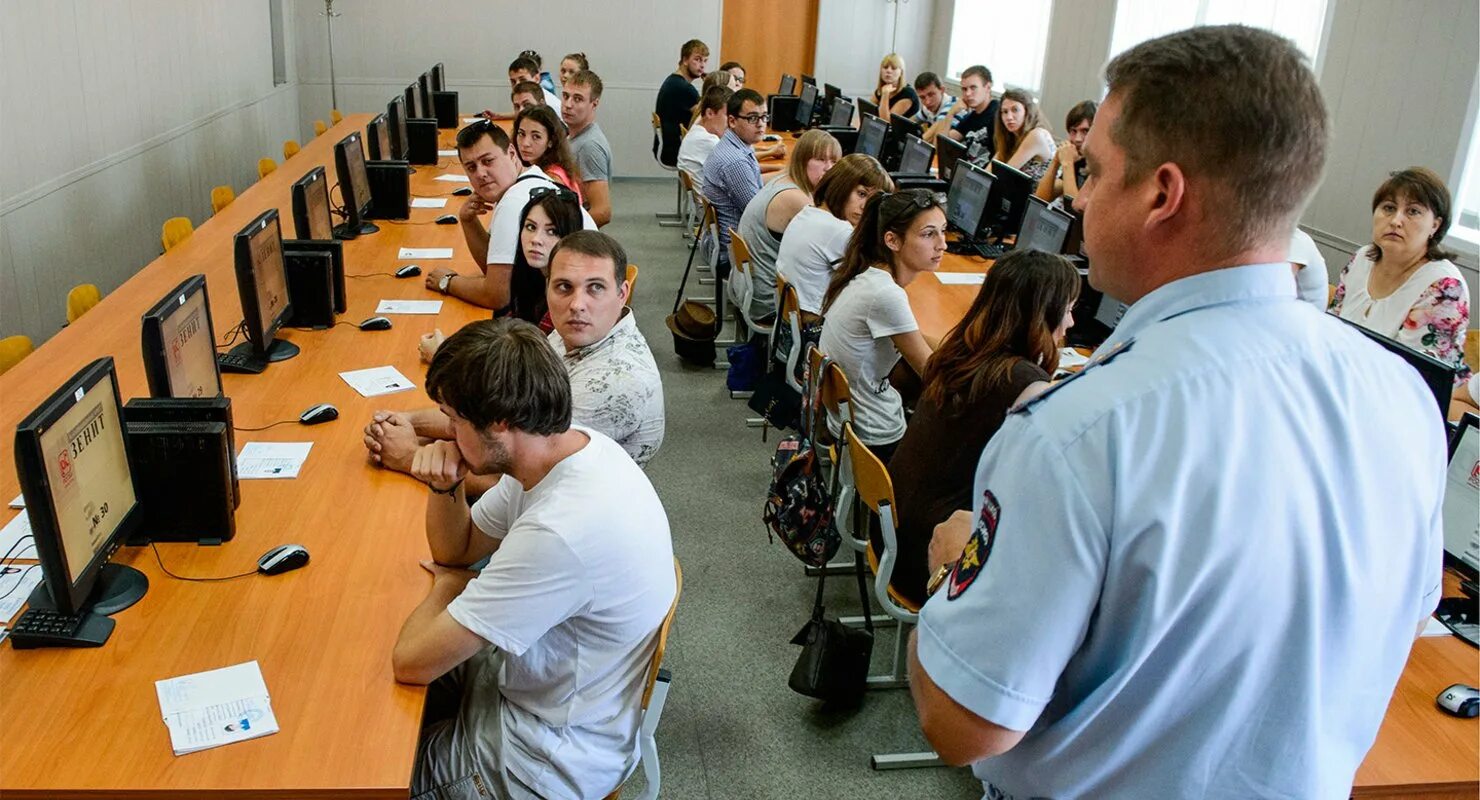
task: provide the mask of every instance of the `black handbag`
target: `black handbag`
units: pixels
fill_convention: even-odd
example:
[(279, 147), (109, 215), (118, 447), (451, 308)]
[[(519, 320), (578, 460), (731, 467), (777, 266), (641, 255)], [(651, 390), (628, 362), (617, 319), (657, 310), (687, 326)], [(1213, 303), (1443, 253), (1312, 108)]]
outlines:
[(865, 628), (861, 630), (844, 625), (837, 618), (827, 618), (823, 602), (824, 570), (818, 579), (818, 587), (812, 617), (790, 642), (803, 647), (789, 678), (789, 688), (803, 695), (819, 699), (835, 706), (850, 707), (858, 705), (865, 693), (874, 638), (869, 599), (865, 586), (864, 568), (861, 555), (856, 557), (858, 587), (863, 606)]
[(785, 365), (775, 365), (777, 367), (763, 372), (755, 384), (752, 395), (747, 401), (749, 408), (762, 417), (772, 426), (781, 429), (795, 430), (799, 428), (802, 399), (802, 395), (786, 382), (784, 373)]

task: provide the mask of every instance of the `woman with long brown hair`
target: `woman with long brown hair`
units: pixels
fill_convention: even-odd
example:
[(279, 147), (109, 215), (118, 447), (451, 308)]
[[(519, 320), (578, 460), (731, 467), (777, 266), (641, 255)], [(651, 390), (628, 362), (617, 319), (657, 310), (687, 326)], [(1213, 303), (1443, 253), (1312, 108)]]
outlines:
[(554, 109), (547, 106), (534, 106), (522, 110), (516, 115), (513, 128), (515, 145), (521, 161), (527, 166), (538, 166), (552, 179), (572, 190), (583, 203), (579, 170), (569, 147), (566, 129)]
[(1036, 182), (1048, 172), (1055, 150), (1052, 133), (1042, 119), (1038, 104), (1031, 94), (1021, 89), (1008, 89), (1002, 96), (993, 138), (995, 146), (993, 158), (1027, 174)]
[(1013, 251), (1001, 257), (989, 271), (967, 315), (942, 340), (924, 369), (924, 388), (906, 432), (889, 465), (897, 501), (899, 558), (891, 585), (904, 596), (922, 604), (926, 597), (927, 549), (936, 525), (946, 520), (956, 509), (971, 509), (973, 479), (981, 452), (1006, 418), (1007, 412), (1016, 402), (1039, 391), (1057, 368), (1060, 347), (1073, 321), (1071, 311), (1081, 286), (1077, 271), (1061, 256), (1031, 250)]

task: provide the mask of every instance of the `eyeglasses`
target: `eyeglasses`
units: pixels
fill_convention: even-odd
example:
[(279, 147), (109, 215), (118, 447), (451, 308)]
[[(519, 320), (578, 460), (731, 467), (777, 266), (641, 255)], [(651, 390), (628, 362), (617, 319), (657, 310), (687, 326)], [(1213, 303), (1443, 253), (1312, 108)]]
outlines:
[(748, 115), (737, 115), (737, 118), (753, 125), (768, 123), (770, 116), (768, 113), (753, 113)]
[(538, 187), (532, 190), (529, 196), (531, 200), (538, 200), (546, 196), (553, 194), (557, 199), (568, 202), (579, 203), (578, 197), (573, 191), (566, 187), (558, 185), (545, 186)]

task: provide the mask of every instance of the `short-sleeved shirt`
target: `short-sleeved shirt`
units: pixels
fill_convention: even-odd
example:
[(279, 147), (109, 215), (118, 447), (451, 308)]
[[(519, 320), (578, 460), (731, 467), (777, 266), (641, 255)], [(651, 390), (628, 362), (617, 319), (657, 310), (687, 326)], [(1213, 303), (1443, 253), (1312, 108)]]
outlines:
[[(909, 100), (909, 105), (901, 116), (908, 119), (913, 117), (920, 111), (921, 107), (918, 94), (912, 85), (906, 84), (904, 88), (893, 95), (890, 101), (891, 106), (901, 100)], [(880, 98), (880, 91), (876, 89), (872, 99), (877, 103)], [(881, 118), (888, 121), (889, 117), (885, 115), (886, 109), (880, 108)], [(888, 111), (889, 115), (894, 112)]]
[(728, 265), (729, 229), (736, 228), (745, 207), (761, 188), (760, 168), (753, 148), (747, 144), (732, 129), (726, 131), (705, 162), (703, 176), (703, 195), (715, 208), (719, 226), (720, 261)]
[(932, 112), (921, 102), (912, 119), (928, 127), (941, 119), (945, 118), (957, 101), (956, 98), (942, 91), (942, 97), (940, 105), (936, 111)]
[(800, 309), (818, 315), (829, 284), (854, 230), (853, 226), (835, 216), (829, 211), (813, 206), (806, 206), (794, 217), (778, 250), (776, 271), (796, 289)]
[[(542, 187), (547, 188), (557, 186), (546, 173), (537, 166), (530, 166), (521, 173), (518, 180), (506, 190), (495, 206), (489, 224), (489, 242), (486, 264), (513, 264), (520, 244), (520, 216), (533, 191)], [(584, 229), (596, 230), (595, 222), (583, 208), (582, 213)]]
[(1166, 284), (1134, 303), (1083, 371), (1013, 411), (983, 452), (974, 481), (975, 528), (958, 566), (921, 611), (918, 656), (930, 679), (974, 715), (1026, 735), (1013, 749), (973, 766), (993, 797), (1345, 797), (1382, 721), (1420, 623), (1435, 607), (1440, 591), (1446, 444), (1432, 396), (1412, 369), (1361, 334), (1294, 297), (1288, 262), (1214, 270)]
[(677, 72), (669, 75), (661, 85), (656, 98), (655, 111), (659, 118), (663, 145), (660, 152), (660, 160), (664, 165), (675, 166), (680, 140), (680, 127), (690, 124), (695, 106), (700, 102), (699, 89)]
[(721, 138), (709, 132), (703, 125), (695, 123), (684, 137), (678, 150), (677, 163), (678, 168), (688, 172), (694, 180), (696, 189), (702, 193), (703, 187), (703, 165)]
[(572, 153), (583, 182), (610, 181), (612, 173), (612, 152), (608, 141), (599, 125), (593, 121), (589, 126), (570, 139)]
[(1324, 311), (1328, 301), (1328, 285), (1329, 277), (1325, 260), (1312, 238), (1297, 227), (1293, 232), (1287, 258), (1291, 263), (1300, 265), (1295, 277), (1297, 295), (1303, 300)]
[(1462, 353), (1470, 317), (1468, 285), (1459, 269), (1449, 260), (1429, 261), (1421, 266), (1395, 291), (1379, 300), (1370, 294), (1369, 284), (1375, 263), (1369, 256), (1371, 244), (1359, 249), (1341, 273), (1340, 280), (1329, 309), (1341, 317), (1453, 366), (1456, 370), (1456, 385), (1462, 384), (1472, 373)]
[(455, 621), (504, 652), (498, 687), (505, 700), (501, 716), (507, 769), (542, 797), (569, 798), (600, 796), (621, 780), (635, 760), (641, 696), (656, 642), (654, 637), (676, 593), (671, 537), (665, 511), (645, 474), (612, 440), (588, 427), (573, 425), (591, 439), (582, 449), (559, 462), (539, 483), (527, 490), (508, 474), (474, 503), (471, 520), (479, 532), (502, 541), (487, 565), (446, 608)]
[(665, 432), (665, 412), (662, 382), (649, 346), (639, 329), (630, 310), (624, 310), (623, 315), (608, 334), (598, 342), (569, 351), (557, 332), (552, 332), (547, 339), (566, 367), (571, 382), (573, 419), (602, 432), (620, 445), (639, 466), (646, 466), (661, 446)]
[[(841, 367), (849, 382), (855, 429), (862, 443), (872, 446), (893, 444), (905, 434), (905, 421), (900, 394), (889, 381), (889, 375), (901, 355), (890, 337), (919, 329), (906, 293), (885, 268), (868, 268), (848, 282), (826, 313), (818, 348)], [(841, 433), (841, 422), (829, 416), (828, 425), (835, 436)]]
[(1000, 101), (993, 99), (983, 112), (968, 111), (957, 117), (951, 128), (961, 136), (973, 155), (984, 154), (989, 156), (995, 152), (994, 139), (994, 128), (1000, 105)]
[(777, 313), (776, 281), (778, 252), (786, 231), (772, 231), (766, 222), (769, 206), (777, 195), (788, 190), (798, 190), (797, 185), (783, 174), (765, 184), (744, 209), (737, 229), (748, 246), (751, 259), (751, 301), (748, 312), (753, 320), (762, 320)]
[(554, 92), (547, 88), (542, 87), (544, 103), (553, 110), (558, 118), (561, 112), (562, 102), (558, 93)]

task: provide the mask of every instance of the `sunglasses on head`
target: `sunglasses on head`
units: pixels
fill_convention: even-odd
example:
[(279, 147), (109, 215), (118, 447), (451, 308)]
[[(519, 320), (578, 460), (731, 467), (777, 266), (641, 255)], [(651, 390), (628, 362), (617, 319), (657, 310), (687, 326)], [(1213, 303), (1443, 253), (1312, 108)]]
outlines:
[(881, 213), (887, 221), (883, 227), (888, 227), (901, 218), (916, 210), (944, 207), (946, 200), (946, 195), (923, 189), (910, 189), (885, 195), (881, 203), (887, 205), (887, 209), (881, 206)]
[(558, 185), (545, 186), (538, 187), (532, 190), (529, 195), (531, 200), (537, 200), (552, 194), (559, 200), (574, 203), (578, 203), (578, 197), (573, 191), (566, 187)]

